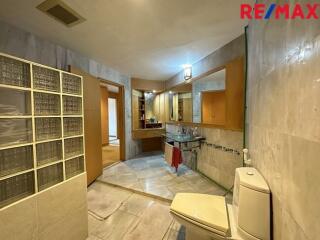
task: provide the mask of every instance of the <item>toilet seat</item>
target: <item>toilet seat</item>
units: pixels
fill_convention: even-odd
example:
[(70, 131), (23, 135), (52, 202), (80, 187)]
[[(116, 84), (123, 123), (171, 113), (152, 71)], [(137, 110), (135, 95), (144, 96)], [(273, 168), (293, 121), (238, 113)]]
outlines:
[(205, 194), (185, 193), (177, 193), (171, 205), (171, 213), (183, 219), (200, 227), (210, 231), (223, 237), (227, 237), (230, 232), (229, 229), (229, 224), (227, 208), (225, 198), (220, 196), (210, 195)]

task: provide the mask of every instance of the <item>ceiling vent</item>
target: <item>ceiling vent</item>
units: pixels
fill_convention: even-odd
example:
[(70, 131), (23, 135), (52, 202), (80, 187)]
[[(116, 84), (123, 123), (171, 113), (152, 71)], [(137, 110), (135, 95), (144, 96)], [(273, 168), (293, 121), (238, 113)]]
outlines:
[(57, 20), (65, 25), (69, 27), (71, 27), (84, 21), (86, 20), (82, 17), (82, 16), (72, 9), (70, 7), (60, 0), (47, 0), (38, 5), (37, 8), (38, 9)]

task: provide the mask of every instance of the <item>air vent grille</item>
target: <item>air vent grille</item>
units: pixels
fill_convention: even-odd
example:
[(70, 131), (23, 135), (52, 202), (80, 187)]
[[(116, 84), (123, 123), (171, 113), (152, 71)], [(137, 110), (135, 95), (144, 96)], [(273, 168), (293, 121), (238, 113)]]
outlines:
[(82, 17), (72, 9), (63, 2), (60, 0), (46, 0), (38, 6), (36, 7), (40, 10), (69, 27), (73, 26), (80, 23), (86, 20)]

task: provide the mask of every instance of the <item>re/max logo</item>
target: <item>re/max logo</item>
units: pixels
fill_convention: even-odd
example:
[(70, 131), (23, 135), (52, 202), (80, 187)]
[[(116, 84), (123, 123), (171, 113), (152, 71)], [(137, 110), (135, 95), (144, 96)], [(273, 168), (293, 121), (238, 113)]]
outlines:
[(298, 3), (293, 5), (288, 4), (284, 4), (280, 5), (274, 3), (269, 5), (263, 4), (254, 4), (254, 6), (247, 4), (241, 4), (241, 8), (240, 15), (242, 19), (269, 19), (273, 17), (278, 20), (282, 15), (286, 19), (318, 19), (317, 10), (320, 5), (316, 3), (314, 4), (302, 4), (304, 5)]

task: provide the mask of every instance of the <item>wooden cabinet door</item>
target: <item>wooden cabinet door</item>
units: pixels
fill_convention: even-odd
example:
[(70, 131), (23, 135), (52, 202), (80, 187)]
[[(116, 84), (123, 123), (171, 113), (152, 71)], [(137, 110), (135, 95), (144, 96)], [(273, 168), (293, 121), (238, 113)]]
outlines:
[(214, 91), (212, 92), (202, 92), (202, 105), (201, 103), (202, 111), (202, 123), (206, 124), (225, 125), (226, 119), (226, 100), (225, 91)]
[(99, 177), (102, 173), (103, 166), (102, 165), (102, 147), (101, 124), (101, 108), (100, 101), (101, 97), (100, 90), (100, 81), (96, 78), (78, 69), (71, 67), (71, 72), (79, 75), (83, 76), (83, 87), (84, 109), (85, 148), (86, 163), (87, 179), (87, 185), (91, 184), (95, 179)]

